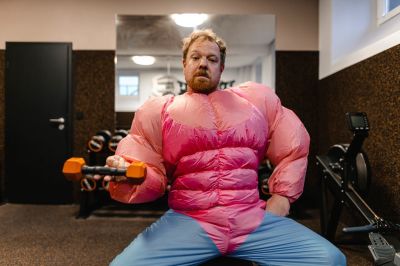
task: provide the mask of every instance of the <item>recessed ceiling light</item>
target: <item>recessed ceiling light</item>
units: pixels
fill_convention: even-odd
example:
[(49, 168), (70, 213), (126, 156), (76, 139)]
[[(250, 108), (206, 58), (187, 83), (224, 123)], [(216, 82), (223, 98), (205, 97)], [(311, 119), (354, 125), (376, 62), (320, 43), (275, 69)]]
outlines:
[(203, 23), (208, 19), (208, 15), (206, 14), (189, 13), (185, 13), (183, 14), (175, 14), (171, 15), (172, 18), (177, 25), (184, 27), (195, 27), (202, 24)]
[(150, 65), (154, 64), (155, 60), (156, 59), (152, 56), (132, 56), (131, 58), (134, 63), (141, 65)]

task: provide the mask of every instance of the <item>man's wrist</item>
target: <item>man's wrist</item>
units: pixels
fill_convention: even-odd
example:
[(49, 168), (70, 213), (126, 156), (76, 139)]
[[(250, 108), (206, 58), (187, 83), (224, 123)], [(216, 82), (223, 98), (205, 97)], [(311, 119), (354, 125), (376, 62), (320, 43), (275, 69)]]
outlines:
[(271, 194), (271, 196), (267, 201), (266, 211), (270, 211), (275, 214), (281, 216), (285, 216), (289, 214), (290, 206), (290, 201), (287, 197), (277, 194)]

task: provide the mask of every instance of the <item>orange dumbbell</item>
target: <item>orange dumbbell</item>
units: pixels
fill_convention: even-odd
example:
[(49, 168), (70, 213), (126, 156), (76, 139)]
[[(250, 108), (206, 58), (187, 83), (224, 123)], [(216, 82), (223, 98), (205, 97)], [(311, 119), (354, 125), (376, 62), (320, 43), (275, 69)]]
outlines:
[[(74, 157), (69, 159), (65, 162), (62, 170), (64, 175), (68, 180), (73, 181), (80, 181), (83, 189), (88, 191), (95, 190), (95, 183), (92, 178), (87, 179), (86, 175), (96, 175), (125, 176), (127, 177), (127, 181), (131, 183), (138, 184), (142, 183), (146, 176), (146, 167), (145, 163), (141, 162), (134, 162), (126, 168), (116, 168), (101, 166), (89, 166), (85, 165), (85, 160), (82, 158)], [(90, 185), (88, 180), (92, 180)]]

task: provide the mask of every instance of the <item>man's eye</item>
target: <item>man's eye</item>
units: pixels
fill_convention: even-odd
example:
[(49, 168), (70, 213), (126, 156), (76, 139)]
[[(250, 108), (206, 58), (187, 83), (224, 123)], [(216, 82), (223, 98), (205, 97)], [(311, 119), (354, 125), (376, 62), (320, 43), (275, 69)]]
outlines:
[(194, 60), (197, 60), (201, 57), (195, 56), (190, 57)]

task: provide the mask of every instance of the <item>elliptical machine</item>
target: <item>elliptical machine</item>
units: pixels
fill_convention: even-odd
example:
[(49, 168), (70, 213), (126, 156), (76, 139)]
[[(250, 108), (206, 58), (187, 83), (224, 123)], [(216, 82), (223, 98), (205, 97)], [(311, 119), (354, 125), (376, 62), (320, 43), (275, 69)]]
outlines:
[[(321, 213), (320, 218), (322, 235), (332, 242), (334, 241), (340, 215), (344, 205), (359, 213), (366, 220), (367, 225), (352, 227), (347, 227), (342, 229), (344, 233), (368, 233), (369, 238), (371, 243), (368, 247), (376, 265), (400, 265), (400, 248), (398, 240), (393, 236), (400, 231), (400, 225), (386, 220), (376, 214), (368, 204), (364, 201), (362, 197), (369, 189), (371, 176), (370, 172), (370, 168), (366, 154), (362, 150), (362, 145), (364, 141), (368, 136), (369, 124), (366, 113), (360, 112), (351, 112), (346, 114), (347, 122), (349, 129), (353, 134), (353, 138), (350, 144), (338, 144), (331, 147), (326, 155), (320, 155), (316, 156), (318, 169), (320, 175), (321, 187)], [(328, 213), (328, 188), (333, 196), (333, 206)]]

